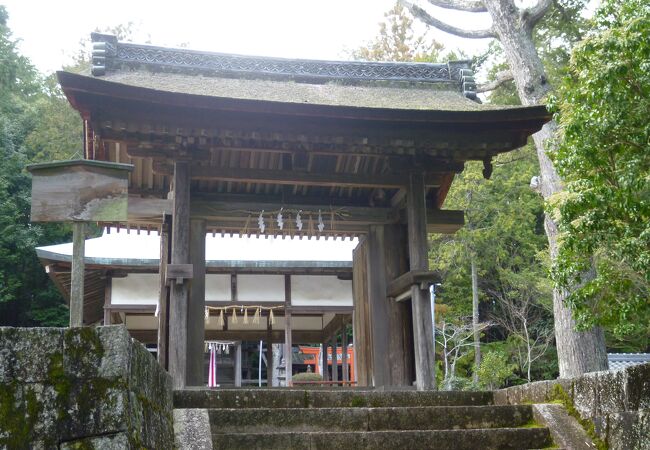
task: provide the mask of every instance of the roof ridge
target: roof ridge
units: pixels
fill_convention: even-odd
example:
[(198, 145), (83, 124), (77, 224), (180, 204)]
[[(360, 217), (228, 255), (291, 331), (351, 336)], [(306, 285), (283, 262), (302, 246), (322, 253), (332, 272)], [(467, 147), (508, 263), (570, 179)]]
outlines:
[(91, 37), (93, 43), (92, 62), (92, 75), (100, 76), (125, 69), (129, 70), (144, 68), (153, 72), (167, 72), (213, 76), (217, 75), (234, 77), (255, 75), (264, 77), (290, 79), (302, 81), (323, 82), (336, 80), (347, 81), (401, 81), (435, 83), (448, 82), (456, 82), (466, 97), (476, 99), (476, 89), (470, 60), (450, 61), (446, 63), (339, 61), (323, 60), (299, 59), (220, 53), (119, 42), (116, 36), (92, 32)]

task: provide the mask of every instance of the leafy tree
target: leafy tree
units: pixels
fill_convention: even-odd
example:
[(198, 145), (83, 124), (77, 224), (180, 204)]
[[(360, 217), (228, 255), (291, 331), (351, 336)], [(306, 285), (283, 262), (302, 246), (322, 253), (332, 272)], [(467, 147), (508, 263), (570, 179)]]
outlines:
[(66, 241), (70, 237), (65, 227), (54, 224), (31, 224), (29, 215), (31, 183), (29, 175), (24, 169), (27, 164), (38, 161), (50, 139), (57, 143), (60, 156), (65, 156), (71, 145), (58, 147), (64, 140), (76, 141), (76, 146), (81, 147), (81, 132), (69, 134), (74, 127), (61, 126), (58, 121), (68, 119), (49, 117), (55, 113), (60, 113), (67, 103), (61, 96), (52, 96), (51, 89), (26, 58), (19, 55), (7, 24), (7, 13), (0, 5), (0, 156), (3, 162), (0, 167), (0, 325), (63, 325), (67, 323), (67, 310), (62, 297), (52, 285), (35, 255), (34, 246)]
[[(585, 2), (580, 0), (538, 0), (533, 4), (517, 5), (515, 0), (427, 0), (432, 4), (439, 7), (472, 13), (489, 15), (492, 23), (488, 28), (471, 30), (458, 27), (442, 21), (419, 6), (405, 0), (399, 0), (420, 20), (445, 32), (469, 39), (488, 38), (498, 40), (521, 103), (525, 105), (541, 104), (552, 90), (552, 73), (545, 68), (544, 53), (538, 49), (540, 27), (545, 26), (549, 33), (545, 36), (547, 55), (553, 54), (552, 47), (559, 47), (558, 41), (571, 46), (572, 42), (569, 36), (579, 35), (579, 30), (571, 27), (556, 27), (551, 16), (556, 9), (560, 12), (558, 19), (579, 22), (569, 12), (577, 12)], [(565, 302), (567, 293), (564, 289), (553, 289), (555, 331), (560, 371), (562, 377), (576, 376), (586, 372), (608, 368), (603, 330), (599, 326), (577, 332), (571, 310)], [(547, 152), (547, 147), (552, 144), (557, 128), (556, 121), (551, 121), (533, 136), (538, 157), (540, 175), (538, 179), (539, 192), (545, 200), (562, 190), (562, 182)], [(558, 250), (558, 230), (553, 218), (547, 214), (544, 222), (551, 260), (556, 258)], [(561, 50), (554, 55), (562, 55)], [(565, 34), (557, 35), (558, 30)]]
[(566, 190), (552, 198), (561, 230), (559, 251), (553, 274), (559, 287), (572, 291), (567, 300), (574, 310), (577, 322), (583, 329), (599, 324), (609, 327), (618, 338), (637, 334), (641, 347), (647, 347), (650, 333), (650, 122), (650, 4), (642, 0), (613, 1), (606, 0), (595, 17), (595, 30), (575, 50), (572, 56), (569, 75), (564, 78), (554, 101), (560, 125), (559, 145), (553, 155), (555, 164), (566, 183)]
[(511, 377), (514, 373), (515, 365), (509, 363), (507, 355), (505, 353), (498, 351), (490, 351), (485, 354), (480, 366), (475, 370), (478, 373), (479, 385), (482, 389), (493, 390), (503, 387), (507, 379)]
[(416, 36), (413, 30), (413, 21), (401, 4), (397, 3), (389, 11), (384, 14), (385, 20), (379, 24), (379, 32), (377, 37), (366, 45), (355, 50), (350, 55), (355, 59), (373, 61), (436, 61), (444, 46), (425, 35)]

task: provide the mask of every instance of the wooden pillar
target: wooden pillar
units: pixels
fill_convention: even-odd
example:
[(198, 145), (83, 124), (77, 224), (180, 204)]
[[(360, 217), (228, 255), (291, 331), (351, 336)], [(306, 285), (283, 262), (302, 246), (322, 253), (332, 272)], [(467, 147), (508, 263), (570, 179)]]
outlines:
[(162, 220), (160, 236), (159, 284), (158, 317), (157, 354), (158, 362), (164, 369), (168, 369), (169, 327), (169, 290), (167, 286), (165, 278), (167, 265), (169, 261), (171, 250), (171, 243), (170, 236), (172, 220), (170, 214), (164, 214)]
[(234, 375), (234, 379), (235, 387), (241, 387), (242, 383), (242, 345), (241, 341), (237, 341), (235, 345), (235, 354)]
[(291, 316), (291, 280), (290, 275), (285, 275), (285, 350), (284, 352), (285, 356), (286, 378), (285, 377), (287, 387), (292, 386), (292, 339)]
[(372, 380), (375, 387), (391, 385), (390, 372), (390, 365), (382, 363), (388, 358), (391, 334), (387, 332), (389, 328), (389, 317), (388, 300), (386, 296), (387, 286), (384, 252), (384, 226), (371, 226), (367, 237), (368, 265), (367, 273), (368, 279), (367, 289), (369, 306), (371, 335), (373, 368), (372, 373)]
[[(413, 325), (416, 386), (418, 390), (427, 390), (436, 389), (435, 379), (434, 356), (431, 307), (428, 289), (423, 289), (418, 285), (413, 285), (411, 289), (412, 315)], [(424, 178), (422, 173), (411, 173), (409, 179), (409, 184), (407, 194), (407, 214), (410, 270), (428, 270), (428, 248), (426, 224), (426, 210)]]
[(79, 327), (83, 326), (83, 309), (85, 264), (84, 260), (85, 250), (85, 238), (86, 222), (73, 222), (73, 251), (71, 267), (71, 291), (69, 312), (70, 310), (69, 321), (70, 327)]
[(104, 294), (104, 311), (103, 326), (111, 325), (112, 320), (111, 316), (111, 312), (110, 308), (111, 304), (112, 276), (107, 276), (106, 280), (106, 284)]
[(322, 381), (329, 381), (328, 366), (327, 354), (328, 350), (328, 345), (325, 341), (321, 345), (322, 351), (321, 349), (321, 354), (322, 374)]
[(190, 292), (187, 322), (188, 331), (187, 370), (187, 386), (204, 386), (204, 352), (205, 330), (205, 289), (206, 261), (205, 257), (206, 225), (205, 219), (192, 219), (190, 223), (190, 255), (193, 268), (193, 276), (190, 286)]
[[(168, 371), (172, 377), (174, 389), (181, 389), (186, 386), (187, 360), (187, 317), (189, 290), (189, 282), (185, 280), (180, 284), (172, 281), (170, 291), (170, 301)], [(174, 161), (173, 190), (171, 264), (189, 264), (190, 204), (190, 168), (187, 161)]]
[(267, 351), (266, 355), (267, 363), (267, 387), (273, 387), (273, 368), (274, 370), (273, 361), (273, 356), (272, 333), (272, 327), (268, 318), (267, 319)]
[(344, 386), (348, 385), (347, 382), (351, 380), (349, 380), (349, 374), (348, 353), (347, 355), (348, 347), (347, 328), (345, 325), (342, 329), (341, 341), (342, 353), (342, 381), (344, 381)]
[[(335, 332), (333, 336), (331, 341), (332, 351), (332, 382), (337, 382), (338, 380), (338, 370), (337, 347), (337, 337)], [(333, 386), (337, 386), (337, 384), (333, 383)]]

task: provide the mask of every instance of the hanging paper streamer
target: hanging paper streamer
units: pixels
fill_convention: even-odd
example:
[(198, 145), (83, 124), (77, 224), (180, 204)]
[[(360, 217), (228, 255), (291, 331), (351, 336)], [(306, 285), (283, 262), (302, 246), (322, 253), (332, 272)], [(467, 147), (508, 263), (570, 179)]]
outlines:
[(255, 311), (253, 318), (253, 324), (259, 324), (260, 322), (261, 309), (259, 308), (258, 307)]
[(282, 214), (283, 208), (281, 208), (277, 215), (277, 220), (278, 228), (281, 230), (283, 230), (284, 223)]
[(232, 311), (231, 323), (235, 324), (238, 323), (236, 312), (236, 310), (234, 307)]
[(303, 225), (301, 214), (302, 210), (299, 210), (296, 216), (296, 226), (299, 231), (302, 231)]
[(264, 234), (266, 226), (265, 226), (263, 214), (264, 212), (264, 210), (262, 210), (259, 215), (258, 220), (258, 225), (261, 233)]
[(243, 322), (244, 324), (248, 324), (248, 310), (246, 307), (244, 310), (244, 315)]
[(320, 232), (322, 233), (325, 227), (322, 217), (321, 211), (319, 208), (318, 215), (318, 223), (317, 227), (319, 231)]
[(218, 325), (221, 327), (225, 326), (224, 325), (224, 312), (223, 308), (220, 312), (218, 319)]
[(272, 326), (275, 322), (274, 316), (273, 309), (271, 309), (269, 315), (269, 321)]
[(206, 307), (205, 310), (205, 323), (208, 324), (209, 324), (210, 320), (210, 315), (209, 308)]

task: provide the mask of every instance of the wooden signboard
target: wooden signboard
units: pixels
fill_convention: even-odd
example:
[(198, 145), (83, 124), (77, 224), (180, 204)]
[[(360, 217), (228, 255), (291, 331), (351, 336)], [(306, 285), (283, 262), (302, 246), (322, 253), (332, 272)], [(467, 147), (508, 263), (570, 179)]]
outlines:
[(31, 217), (32, 222), (127, 222), (128, 204), (128, 173), (134, 169), (132, 165), (89, 160), (71, 160), (31, 165), (26, 168), (32, 173), (32, 194)]
[(70, 318), (70, 327), (83, 326), (85, 230), (87, 222), (123, 222), (128, 220), (128, 173), (133, 170), (133, 165), (87, 160), (71, 160), (31, 165), (26, 168), (32, 173), (32, 195), (31, 218), (32, 222), (73, 222), (73, 251), (71, 269)]

